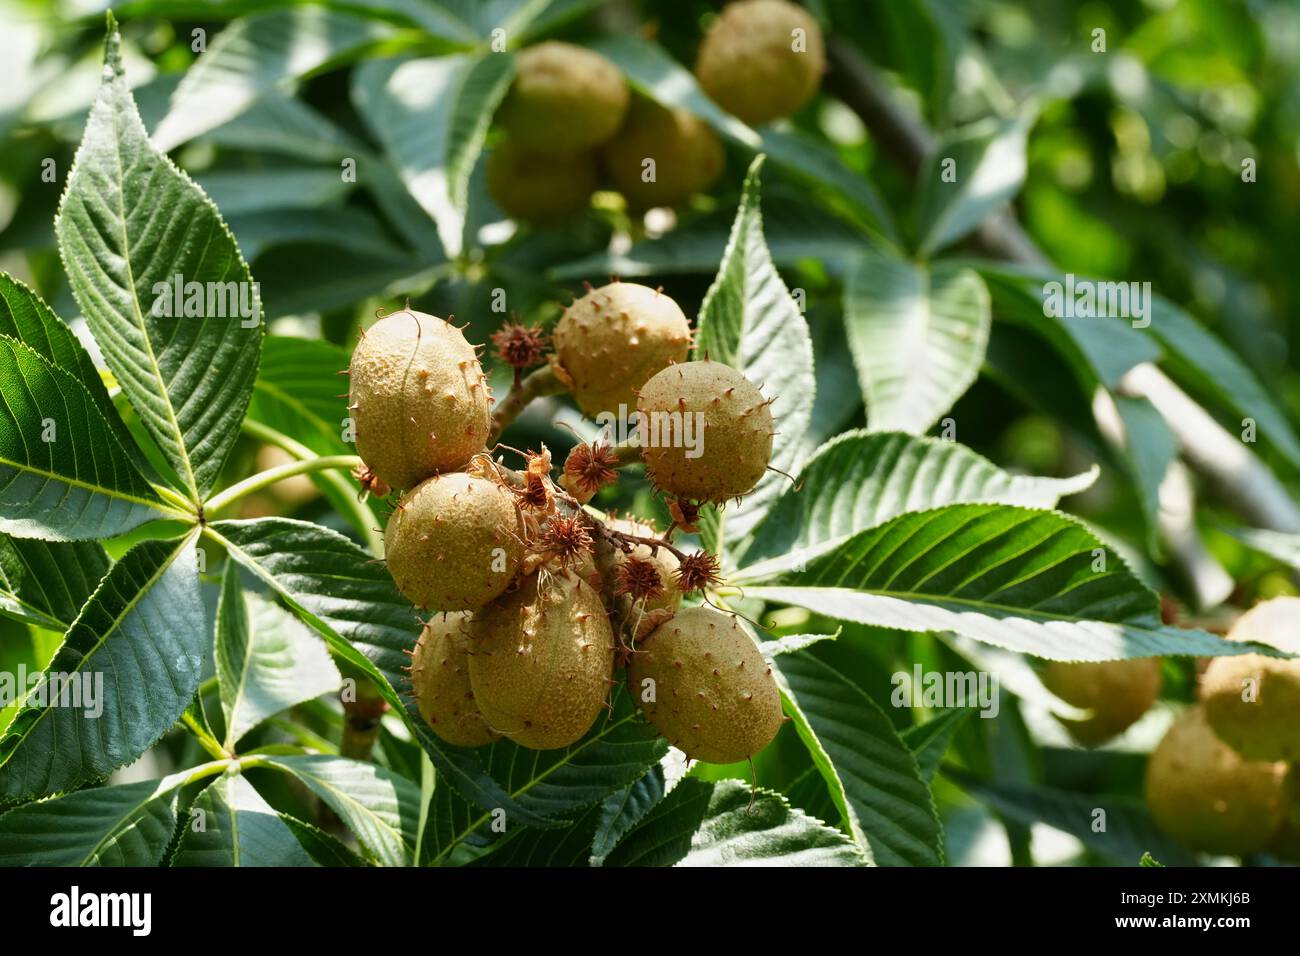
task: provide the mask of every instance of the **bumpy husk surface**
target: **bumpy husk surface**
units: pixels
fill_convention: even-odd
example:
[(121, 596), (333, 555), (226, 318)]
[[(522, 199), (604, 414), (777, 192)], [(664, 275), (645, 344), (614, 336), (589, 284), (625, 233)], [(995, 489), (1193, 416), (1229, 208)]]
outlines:
[(614, 282), (591, 291), (574, 301), (566, 310), (554, 329), (555, 360), (564, 377), (572, 382), (572, 394), (584, 413), (592, 418), (604, 411), (617, 415), (621, 404), (630, 412), (636, 407), (638, 389), (651, 377), (673, 363), (686, 360), (690, 344), (690, 326), (676, 301), (662, 292), (634, 283)]
[(780, 697), (771, 669), (735, 618), (703, 607), (684, 609), (639, 642), (628, 668), (629, 690), (657, 730), (690, 758), (716, 763), (741, 762), (766, 747), (776, 735), (782, 721)]
[(498, 113), (498, 119), (511, 137), (523, 146), (535, 151), (570, 154), (596, 146), (610, 139), (619, 128), (628, 107), (629, 93), (621, 72), (603, 56), (576, 45), (559, 41), (548, 41), (525, 48), (516, 56), (516, 78)]
[(1158, 696), (1161, 684), (1161, 670), (1159, 658), (1143, 658), (1129, 660), (1094, 662), (1048, 662), (1041, 675), (1044, 685), (1062, 700), (1077, 707), (1093, 710), (1092, 716), (1083, 720), (1063, 720), (1066, 728), (1075, 740), (1087, 746), (1095, 746), (1124, 731), (1146, 712)]
[(439, 611), (476, 610), (503, 593), (514, 580), (524, 556), (522, 519), (511, 493), (492, 481), (459, 472), (429, 478), (402, 497), (385, 530), (385, 560), (399, 590), (420, 609)]
[[(1200, 695), (1209, 722), (1219, 737), (1250, 760), (1300, 760), (1300, 660), (1276, 658), (1253, 654), (1214, 658), (1200, 680)], [(1278, 597), (1257, 606), (1238, 620), (1228, 636), (1231, 641), (1257, 641), (1300, 654), (1300, 597)]]
[(1186, 846), (1206, 852), (1241, 856), (1261, 850), (1278, 833), (1284, 818), (1283, 783), (1287, 768), (1285, 763), (1247, 761), (1217, 737), (1206, 720), (1202, 707), (1189, 708), (1175, 721), (1149, 758), (1146, 779), (1146, 800), (1153, 816), (1162, 829)]
[(476, 613), (469, 629), (474, 650), (470, 660), (470, 676), (477, 703), (489, 725), (525, 747), (542, 750), (564, 747), (577, 741), (592, 727), (608, 695), (613, 664), (614, 636), (598, 592), (577, 576), (561, 573), (524, 577), (519, 587)]
[[(652, 377), (640, 390), (638, 405), (640, 428), (651, 425), (651, 435), (641, 435), (642, 457), (656, 486), (667, 493), (690, 500), (719, 502), (748, 493), (762, 479), (772, 454), (773, 421), (767, 400), (740, 372), (720, 363), (704, 360), (672, 366)], [(665, 426), (681, 421), (684, 429), (689, 416), (700, 444), (693, 449), (687, 441), (671, 439)]]
[(411, 310), (403, 310), (384, 317), (369, 328), (354, 350), (350, 368), (349, 405), (355, 426), (356, 450), (377, 477), (394, 489), (409, 489), (435, 473), (459, 469), (483, 448), (491, 426), (490, 394), (483, 370), (474, 351), (460, 331), (439, 317)]
[(542, 153), (506, 139), (494, 149), (487, 163), (487, 182), (490, 195), (507, 215), (513, 218), (542, 225), (553, 225), (586, 209), (596, 188), (598, 176), (597, 159), (592, 151), (583, 151), (567, 154)]
[(467, 632), (468, 616), (465, 612), (434, 616), (424, 627), (412, 655), (411, 672), (412, 688), (419, 712), (437, 736), (448, 743), (464, 747), (484, 746), (501, 737), (488, 726), (475, 702), (469, 676), (469, 654), (471, 647)]
[[(703, 89), (717, 103), (748, 124), (758, 124), (791, 115), (810, 99), (820, 84), (826, 63), (823, 37), (819, 25), (803, 8), (783, 0), (741, 0), (725, 7), (699, 48), (695, 71)], [(796, 35), (803, 37), (803, 50), (796, 50)]]
[[(632, 210), (639, 211), (662, 206), (675, 206), (712, 186), (723, 173), (726, 159), (722, 141), (705, 121), (681, 109), (668, 109), (646, 98), (636, 98), (629, 108), (622, 129), (600, 149), (605, 170), (611, 183), (625, 198)], [(649, 178), (647, 160), (653, 160), (653, 178)]]

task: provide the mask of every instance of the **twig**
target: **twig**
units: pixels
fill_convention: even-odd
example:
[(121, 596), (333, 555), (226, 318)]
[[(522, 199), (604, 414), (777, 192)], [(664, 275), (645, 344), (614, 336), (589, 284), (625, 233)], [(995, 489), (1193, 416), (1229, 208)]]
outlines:
[(493, 414), (493, 429), (488, 441), (490, 447), (508, 425), (536, 398), (563, 393), (567, 388), (557, 375), (552, 367), (548, 365), (537, 369), (521, 380), (517, 380)]

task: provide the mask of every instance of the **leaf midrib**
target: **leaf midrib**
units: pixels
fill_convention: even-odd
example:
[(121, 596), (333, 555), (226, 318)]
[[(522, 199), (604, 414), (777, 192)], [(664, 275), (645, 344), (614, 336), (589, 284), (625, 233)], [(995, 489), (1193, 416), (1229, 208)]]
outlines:
[[(118, 124), (119, 113), (115, 108), (112, 112), (112, 125), (114, 140), (113, 154), (117, 166), (118, 180), (122, 187), (116, 190), (120, 229), (123, 246), (123, 260), (129, 284), (131, 304), (141, 336), (146, 354), (160, 388), (159, 392), (166, 409), (168, 420), (173, 430), (177, 449), (185, 469), (185, 479), (192, 503), (199, 504), (201, 498), (189, 453), (164, 379), (153, 348), (139, 303), (130, 251), (132, 247), (127, 229), (127, 220), (124, 205), (125, 172), (121, 156), (122, 142)], [(113, 79), (113, 85), (124, 82), (119, 72)], [(150, 147), (146, 135), (146, 150)]]

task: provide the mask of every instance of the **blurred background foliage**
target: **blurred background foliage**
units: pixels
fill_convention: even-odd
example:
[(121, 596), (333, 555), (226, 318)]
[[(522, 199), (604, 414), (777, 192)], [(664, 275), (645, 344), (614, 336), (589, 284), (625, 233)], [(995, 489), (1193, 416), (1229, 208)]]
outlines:
[[(1024, 182), (1013, 212), (1043, 251), (1064, 270), (1150, 284), (1226, 342), (1293, 422), (1300, 418), (1300, 216), (1300, 6), (1291, 0), (809, 0), (829, 35), (858, 48), (887, 80), (894, 101), (938, 133), (986, 118), (1032, 117)], [(314, 342), (269, 341), (251, 417), (259, 421), (293, 420), (295, 435), (318, 452), (339, 451), (340, 379), (320, 380), (319, 369), (342, 369), (361, 321), (401, 303), (469, 323), (468, 338), (482, 343), (507, 317), (550, 324), (582, 283), (619, 273), (664, 286), (693, 318), (717, 268), (750, 153), (730, 142), (726, 175), (713, 190), (678, 209), (632, 218), (617, 194), (600, 192), (586, 215), (541, 229), (507, 222), (485, 191), (482, 160), (474, 165), (460, 251), (448, 256), (446, 234), (410, 195), (359, 102), (362, 66), (391, 55), (438, 56), (474, 45), (428, 28), (437, 8), (482, 24), (524, 3), (343, 0), (317, 7), (358, 28), (257, 38), (276, 54), (236, 79), (256, 94), (250, 105), (179, 145), (172, 155), (217, 202), (260, 283), (272, 335)], [(956, 760), (972, 775), (965, 792), (947, 777), (935, 778), (952, 862), (1129, 862), (1145, 850), (1177, 860), (1180, 852), (1135, 825), (1098, 850), (1078, 843), (1076, 804), (1097, 792), (1139, 794), (1143, 752), (1160, 736), (1169, 715), (1152, 712), (1114, 747), (1094, 753), (1072, 748), (1056, 724), (1007, 705), (997, 721), (970, 721), (956, 733)], [(103, 0), (0, 0), (0, 268), (32, 284), (63, 317), (78, 314), (59, 261), (51, 223), (101, 70)], [(1098, 485), (1063, 504), (1128, 549), (1153, 585), (1190, 604), (1149, 539), (1138, 489), (1097, 443), (1086, 391), (1040, 334), (1006, 318), (997, 295), (985, 373), (952, 410), (958, 439), (1009, 470), (1065, 477), (1104, 462)], [(808, 446), (867, 421), (841, 322), (844, 280), (860, 250), (880, 236), (834, 189), (814, 188), (778, 164), (764, 173), (765, 233), (788, 286), (804, 290), (817, 358), (818, 394)], [(225, 30), (294, 5), (271, 0), (130, 0), (112, 5), (122, 26), (128, 72), (145, 124), (155, 131), (203, 39), (209, 50)], [(524, 34), (586, 41), (602, 33), (639, 33), (688, 67), (715, 4), (678, 0), (596, 3), (552, 3)], [(916, 187), (843, 99), (833, 70), (820, 94), (791, 121), (871, 185), (906, 231)], [(907, 636), (848, 626), (815, 652), (882, 701), (899, 666), (969, 667), (974, 649), (936, 636)], [(1237, 520), (1207, 489), (1198, 519), (1212, 551), (1236, 582), (1232, 606), (1296, 590), (1290, 573), (1218, 529)], [(758, 778), (822, 817), (835, 815), (802, 746), (789, 729), (759, 759)], [(245, 515), (280, 513), (347, 528), (333, 506), (343, 492), (302, 477), (247, 501)], [(531, 409), (505, 436), (517, 448), (547, 443), (559, 461), (577, 434), (592, 428), (560, 400)], [(57, 644), (52, 635), (3, 622), (0, 667), (41, 666)], [(663, 515), (644, 483), (623, 483), (594, 502), (601, 508)], [(251, 433), (228, 467), (234, 475), (273, 463), (279, 453)], [(1190, 698), (1192, 662), (1166, 662), (1166, 699)], [(1267, 442), (1253, 447), (1294, 492), (1297, 466)], [(1212, 399), (1223, 384), (1192, 367), (1178, 381), (1197, 398)], [(833, 632), (839, 625), (791, 611), (781, 630)], [(339, 725), (338, 711), (322, 704), (304, 718), (326, 736)], [(410, 745), (386, 736), (379, 760), (416, 762)], [(747, 768), (699, 768), (704, 775), (749, 777)], [(1226, 428), (1239, 430), (1231, 410), (1209, 403)], [(1223, 610), (1181, 620), (1215, 627)], [(508, 314), (493, 310), (496, 289), (508, 290)], [(886, 709), (903, 730), (914, 720), (908, 710)], [(1258, 181), (1243, 183), (1242, 160), (1255, 161)], [(495, 369), (499, 395), (509, 370)], [(162, 749), (193, 746), (171, 737)], [(355, 182), (339, 173), (353, 160)]]

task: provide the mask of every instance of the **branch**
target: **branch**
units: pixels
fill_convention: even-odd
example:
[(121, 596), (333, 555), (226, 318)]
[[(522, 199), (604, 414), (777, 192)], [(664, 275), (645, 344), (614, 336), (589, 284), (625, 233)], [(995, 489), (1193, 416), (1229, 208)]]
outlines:
[(567, 386), (560, 379), (549, 364), (536, 370), (513, 385), (505, 398), (493, 413), (493, 428), (488, 440), (488, 446), (493, 445), (507, 426), (516, 419), (533, 400), (541, 397), (558, 394), (567, 390)]

